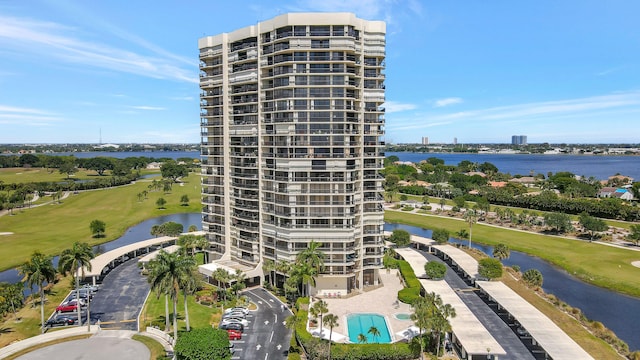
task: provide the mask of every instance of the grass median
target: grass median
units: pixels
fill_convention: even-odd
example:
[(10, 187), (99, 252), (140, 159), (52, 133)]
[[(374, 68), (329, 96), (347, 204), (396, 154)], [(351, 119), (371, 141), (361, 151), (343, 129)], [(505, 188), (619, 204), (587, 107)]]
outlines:
[[(140, 180), (133, 184), (118, 187), (82, 192), (63, 199), (60, 204), (50, 204), (39, 207), (14, 211), (15, 215), (6, 215), (0, 218), (0, 232), (10, 232), (14, 234), (0, 236), (0, 248), (11, 249), (11, 256), (0, 257), (0, 271), (15, 267), (25, 262), (35, 250), (52, 255), (57, 255), (63, 250), (70, 247), (76, 240), (95, 245), (117, 239), (130, 227), (144, 220), (163, 215), (201, 211), (200, 175), (193, 173), (184, 179), (183, 187), (175, 183), (171, 192), (149, 191), (150, 180)], [(96, 219), (106, 222), (106, 236), (102, 238), (93, 238), (89, 226), (90, 222)], [(161, 197), (168, 201), (164, 209), (157, 209), (156, 200)], [(137, 194), (148, 190), (147, 200), (138, 201)], [(183, 195), (187, 195), (190, 201), (188, 206), (182, 206), (180, 200)]]
[[(566, 270), (571, 274), (589, 283), (615, 291), (634, 296), (640, 297), (640, 268), (631, 265), (631, 261), (640, 260), (640, 252), (583, 241), (566, 239), (559, 237), (536, 234), (485, 225), (477, 222), (473, 227), (473, 241), (490, 245), (502, 243), (508, 245), (513, 250), (522, 252), (539, 257)], [(462, 220), (430, 215), (417, 215), (399, 211), (387, 210), (385, 214), (385, 221), (392, 223), (399, 223), (424, 228), (444, 228), (453, 233), (463, 229), (468, 230), (468, 224)]]

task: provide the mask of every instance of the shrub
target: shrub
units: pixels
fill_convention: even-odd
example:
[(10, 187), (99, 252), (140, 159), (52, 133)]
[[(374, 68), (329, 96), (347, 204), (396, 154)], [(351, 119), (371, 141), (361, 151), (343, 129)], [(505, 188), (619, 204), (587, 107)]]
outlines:
[(511, 268), (516, 272), (520, 272), (520, 266), (518, 265), (512, 265)]
[(491, 258), (484, 258), (479, 261), (478, 266), (478, 272), (480, 276), (488, 279), (489, 280), (499, 278), (502, 276), (503, 269), (502, 264), (499, 259)]
[(432, 279), (441, 279), (443, 278), (445, 274), (447, 269), (445, 265), (442, 263), (435, 261), (429, 261), (425, 266), (425, 272), (427, 276), (428, 277)]
[(424, 205), (426, 206), (422, 206), (421, 209), (424, 210), (432, 210), (432, 206), (428, 205)]
[(401, 211), (412, 211), (415, 209), (411, 206), (403, 206), (401, 209)]
[(230, 344), (227, 331), (223, 330), (207, 327), (205, 328), (193, 329), (189, 332), (182, 332), (176, 341), (175, 352), (177, 359), (182, 360), (186, 360), (231, 359), (231, 354), (229, 350)]
[(523, 273), (522, 280), (530, 287), (538, 287), (542, 286), (543, 282), (543, 277), (541, 273), (536, 269), (529, 269)]
[(410, 238), (411, 236), (409, 232), (405, 230), (399, 229), (395, 229), (397, 230), (393, 230), (393, 232), (391, 236), (390, 236), (388, 240), (396, 244), (397, 246), (402, 247), (408, 245), (410, 242)]
[(434, 229), (432, 233), (432, 239), (438, 243), (439, 244), (443, 244), (448, 242), (449, 238), (449, 231), (445, 229)]
[(409, 263), (403, 260), (399, 260), (398, 263), (400, 271), (406, 283), (406, 287), (398, 292), (398, 300), (404, 303), (411, 304), (420, 296), (421, 285)]

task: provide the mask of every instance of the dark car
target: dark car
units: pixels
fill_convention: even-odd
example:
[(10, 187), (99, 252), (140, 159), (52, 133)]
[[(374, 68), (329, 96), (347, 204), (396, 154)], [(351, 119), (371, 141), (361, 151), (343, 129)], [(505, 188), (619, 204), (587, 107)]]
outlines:
[(57, 316), (53, 317), (46, 322), (45, 325), (50, 327), (60, 325), (72, 325), (76, 323), (77, 317), (73, 317), (64, 315), (59, 315), (61, 316)]
[(226, 330), (234, 330), (242, 332), (244, 330), (244, 326), (240, 323), (223, 323), (219, 325), (219, 329)]

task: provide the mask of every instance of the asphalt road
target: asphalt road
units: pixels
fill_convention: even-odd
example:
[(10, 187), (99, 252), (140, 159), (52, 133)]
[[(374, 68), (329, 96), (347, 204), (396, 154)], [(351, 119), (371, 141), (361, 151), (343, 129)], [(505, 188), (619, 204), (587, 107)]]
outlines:
[(118, 266), (109, 273), (104, 279), (99, 291), (95, 294), (91, 304), (91, 313), (92, 323), (99, 318), (102, 328), (109, 329), (137, 330), (137, 317), (143, 306), (150, 288), (146, 278), (140, 274), (140, 270), (137, 266), (137, 258), (126, 262)]
[(291, 337), (291, 331), (285, 328), (284, 323), (284, 319), (292, 314), (281, 302), (267, 291), (261, 288), (253, 288), (242, 293), (258, 306), (257, 311), (252, 311), (247, 318), (250, 322), (243, 335), (242, 340), (234, 341), (234, 353), (232, 359), (237, 359), (266, 360), (275, 359), (279, 360), (287, 358), (289, 345)]

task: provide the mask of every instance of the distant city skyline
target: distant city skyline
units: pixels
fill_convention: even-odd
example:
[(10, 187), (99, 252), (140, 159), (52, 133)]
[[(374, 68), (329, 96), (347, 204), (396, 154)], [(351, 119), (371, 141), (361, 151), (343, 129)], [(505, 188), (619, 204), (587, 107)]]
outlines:
[(335, 11), (352, 12), (363, 19), (387, 21), (386, 94), (386, 142), (391, 143), (418, 143), (422, 134), (428, 135), (430, 143), (450, 143), (455, 136), (459, 143), (508, 143), (513, 134), (527, 134), (528, 143), (640, 143), (640, 129), (636, 125), (640, 112), (640, 49), (638, 45), (640, 2), (623, 0), (614, 4), (592, 0), (580, 0), (500, 3), (363, 0), (314, 2), (310, 0), (221, 2), (194, 1), (187, 4), (159, 0), (152, 7), (145, 3), (116, 1), (88, 3), (76, 1), (33, 1), (25, 2), (0, 2), (0, 143), (99, 143), (101, 129), (103, 143), (198, 143), (200, 139), (197, 38), (235, 29), (288, 12)]

